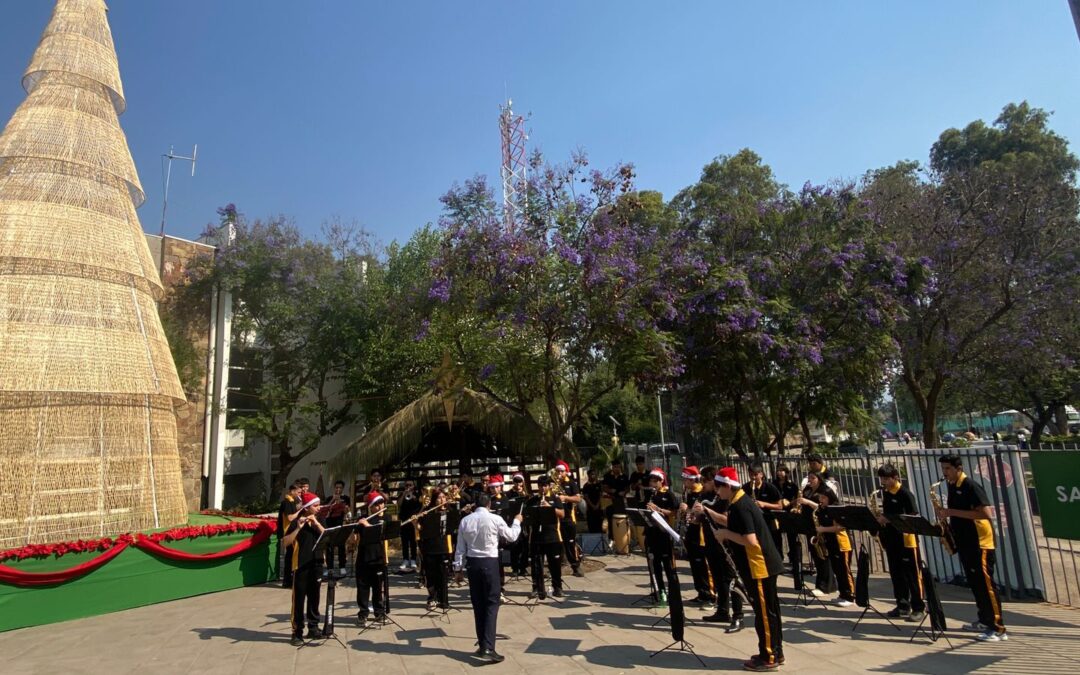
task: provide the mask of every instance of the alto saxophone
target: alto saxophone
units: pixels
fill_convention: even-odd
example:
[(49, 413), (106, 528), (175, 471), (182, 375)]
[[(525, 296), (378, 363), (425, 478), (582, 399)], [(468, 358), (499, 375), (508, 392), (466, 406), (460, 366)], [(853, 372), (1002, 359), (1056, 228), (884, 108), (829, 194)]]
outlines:
[[(953, 532), (947, 521), (939, 521), (937, 524), (940, 531), (943, 545), (946, 551), (950, 555), (957, 553), (957, 548)], [(929, 492), (929, 496), (935, 511), (944, 508), (940, 497), (936, 488), (944, 481), (939, 481), (930, 485)]]
[[(829, 554), (827, 546), (822, 536), (816, 533), (810, 540), (811, 547), (813, 547), (818, 558), (824, 560), (829, 558)], [(818, 515), (818, 508), (812, 509), (812, 516), (815, 529), (820, 526), (820, 521)]]

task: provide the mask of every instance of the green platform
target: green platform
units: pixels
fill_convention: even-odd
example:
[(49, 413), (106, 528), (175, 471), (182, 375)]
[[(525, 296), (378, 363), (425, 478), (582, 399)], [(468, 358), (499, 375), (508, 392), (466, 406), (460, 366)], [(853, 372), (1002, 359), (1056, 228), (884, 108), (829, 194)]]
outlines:
[[(0, 583), (0, 631), (91, 616), (203, 594), (264, 583), (277, 577), (277, 538), (272, 536), (268, 541), (230, 559), (204, 562), (180, 562), (161, 559), (131, 546), (100, 568), (78, 579), (55, 586), (27, 588)], [(232, 534), (167, 542), (166, 546), (190, 553), (207, 553), (222, 550), (251, 537), (251, 531)], [(101, 552), (66, 555), (56, 558), (3, 561), (4, 565), (27, 572), (44, 572), (69, 568), (96, 557)], [(229, 523), (227, 518), (193, 514), (188, 518), (191, 525)]]

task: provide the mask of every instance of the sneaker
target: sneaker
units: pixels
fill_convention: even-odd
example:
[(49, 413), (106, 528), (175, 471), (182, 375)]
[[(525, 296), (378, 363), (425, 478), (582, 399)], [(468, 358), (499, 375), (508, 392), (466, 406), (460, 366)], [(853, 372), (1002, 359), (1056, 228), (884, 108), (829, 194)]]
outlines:
[(298, 635), (293, 635), (290, 641), (290, 645), (296, 647), (300, 647), (304, 645), (304, 640), (302, 636)]
[(663, 608), (663, 607), (667, 607), (667, 595), (665, 591), (659, 591), (659, 606)]
[(408, 562), (403, 560), (398, 568), (399, 572), (404, 572), (408, 570), (409, 569)]
[(836, 605), (840, 607), (849, 607), (855, 604), (853, 601), (842, 598), (838, 598), (835, 602)]
[(976, 640), (987, 642), (999, 642), (1008, 640), (1008, 634), (1004, 631), (999, 632), (991, 629), (977, 635)]
[(437, 604), (435, 600), (428, 600), (426, 604), (426, 607), (428, 611), (432, 611), (436, 609)]
[(744, 626), (743, 619), (740, 617), (732, 620), (729, 625), (725, 630), (725, 634), (731, 634), (736, 633), (742, 630)]
[(811, 594), (816, 598), (820, 599), (826, 597), (827, 594), (817, 588), (811, 589)]
[(554, 593), (554, 589), (552, 585), (548, 584), (545, 588), (546, 594), (549, 595), (553, 595)]
[(504, 593), (500, 593), (500, 603), (505, 604), (510, 602), (510, 600), (506, 594)]
[(368, 615), (364, 614), (358, 614), (357, 618), (357, 622), (358, 626), (363, 627), (368, 623)]
[(911, 612), (897, 607), (886, 613), (885, 617), (892, 618), (905, 618), (910, 616)]
[(988, 631), (992, 628), (977, 621), (968, 624), (964, 624), (961, 628), (966, 631), (983, 633)]
[(557, 588), (552, 591), (552, 596), (559, 599), (565, 598), (561, 588)]
[(779, 668), (779, 663), (775, 660), (770, 664), (756, 655), (743, 663), (743, 669), (748, 671), (757, 672), (765, 672), (775, 670)]
[(913, 623), (921, 623), (926, 616), (925, 612), (918, 611), (920, 612), (912, 612), (904, 617), (905, 621)]
[(310, 626), (306, 635), (306, 638), (310, 640), (313, 639), (317, 639), (321, 637), (321, 635), (317, 628), (310, 628)]
[(573, 570), (573, 576), (577, 577), (582, 578), (586, 575), (582, 572), (580, 568), (576, 568), (574, 569)]
[(715, 603), (711, 602), (706, 602), (701, 605), (700, 610), (707, 612), (715, 612), (716, 608)]

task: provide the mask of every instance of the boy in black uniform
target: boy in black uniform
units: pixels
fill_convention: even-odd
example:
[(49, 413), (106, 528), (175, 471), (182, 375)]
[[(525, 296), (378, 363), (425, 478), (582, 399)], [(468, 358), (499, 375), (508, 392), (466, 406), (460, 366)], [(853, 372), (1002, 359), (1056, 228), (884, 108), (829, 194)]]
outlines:
[[(417, 523), (417, 534), (419, 538), (427, 591), (427, 610), (449, 609), (448, 601), (449, 565), (453, 553), (452, 540), (447, 528), (448, 512), (446, 494), (441, 490), (437, 489), (432, 492), (432, 506), (440, 506), (438, 510), (429, 513)], [(432, 528), (431, 532), (426, 531), (426, 527)]]
[(561, 521), (561, 533), (566, 555), (575, 577), (584, 577), (580, 569), (581, 559), (580, 551), (576, 540), (577, 534), (576, 520), (577, 512), (577, 504), (582, 501), (581, 490), (577, 482), (571, 475), (569, 465), (564, 461), (560, 460), (556, 464), (557, 475), (561, 481), (562, 494), (561, 499), (564, 504), (565, 514)]
[(1000, 600), (994, 587), (993, 574), (996, 560), (994, 536), (991, 520), (992, 515), (990, 503), (982, 487), (967, 477), (963, 471), (961, 458), (956, 455), (947, 455), (940, 458), (939, 462), (948, 486), (947, 508), (937, 510), (937, 516), (940, 523), (947, 517), (955, 540), (960, 561), (974, 596), (978, 610), (978, 621), (964, 627), (970, 630), (980, 631), (977, 640), (988, 642), (1006, 641), (1008, 637), (1003, 620)]
[[(792, 572), (795, 590), (803, 589), (802, 566), (802, 553), (801, 540), (798, 534), (790, 531), (785, 533), (778, 528), (774, 532), (774, 542), (778, 551), (783, 553), (783, 540), (786, 534), (788, 549), (787, 553)], [(797, 504), (800, 494), (798, 487), (790, 477), (790, 471), (786, 465), (781, 464), (776, 467), (775, 477), (773, 483), (781, 497), (782, 510), (789, 511)]]
[(710, 466), (701, 470), (704, 483), (702, 496), (695, 505), (694, 511), (701, 520), (706, 542), (705, 546), (706, 558), (716, 590), (716, 608), (714, 614), (703, 617), (703, 621), (715, 623), (728, 623), (725, 633), (737, 633), (744, 627), (743, 597), (735, 590), (735, 581), (739, 573), (733, 566), (728, 544), (724, 543), (717, 539), (712, 522), (723, 523), (728, 509), (728, 502), (719, 497), (717, 489), (723, 482), (723, 477), (717, 475), (715, 468)]
[(292, 588), (292, 551), (290, 546), (285, 546), (283, 540), (299, 509), (299, 499), (302, 492), (301, 487), (298, 481), (293, 482), (279, 505), (276, 534), (279, 545), (279, 570), (281, 574), (283, 588)]
[(291, 616), (292, 634), (291, 645), (303, 646), (303, 629), (306, 621), (309, 639), (318, 637), (319, 607), (319, 585), (321, 577), (321, 562), (315, 551), (315, 544), (324, 529), (316, 517), (320, 502), (318, 496), (311, 493), (303, 493), (298, 500), (297, 516), (290, 525), (282, 543), (291, 550), (292, 586), (292, 603)]
[(629, 489), (630, 483), (628, 479), (623, 473), (622, 461), (614, 460), (611, 464), (611, 469), (604, 477), (602, 483), (603, 492), (612, 502), (607, 508), (605, 513), (608, 525), (607, 538), (612, 539), (614, 535), (613, 516), (617, 514), (626, 514), (626, 494)]
[[(343, 526), (350, 504), (348, 496), (344, 495), (345, 481), (335, 481), (333, 493), (328, 498), (320, 511), (320, 515), (324, 515), (323, 523), (326, 528)], [(332, 569), (340, 568), (343, 574), (346, 566), (346, 550), (345, 543), (343, 542), (335, 547), (326, 546), (325, 555), (327, 568)], [(337, 564), (335, 566), (335, 553)]]
[(401, 523), (400, 537), (401, 541), (402, 561), (399, 568), (399, 572), (413, 571), (417, 570), (417, 535), (415, 523), (408, 519), (421, 511), (420, 500), (415, 488), (416, 484), (412, 479), (405, 479), (402, 492), (398, 502), (398, 516)]
[(538, 494), (532, 496), (526, 503), (526, 507), (539, 506), (542, 511), (549, 508), (554, 509), (556, 521), (553, 526), (537, 525), (531, 529), (529, 537), (533, 587), (533, 595), (541, 600), (546, 599), (546, 590), (544, 584), (543, 562), (546, 557), (551, 578), (552, 595), (557, 598), (563, 598), (561, 572), (563, 547), (560, 522), (566, 513), (561, 498), (552, 494), (550, 477), (544, 473), (537, 478)]
[(688, 466), (681, 471), (684, 484), (684, 498), (679, 507), (679, 518), (687, 520), (687, 524), (684, 541), (697, 595), (694, 601), (700, 603), (705, 607), (711, 606), (715, 601), (715, 590), (706, 559), (705, 538), (703, 527), (698, 517), (689, 511), (705, 494), (697, 466)]
[[(669, 534), (660, 525), (647, 525), (645, 529), (645, 543), (648, 557), (651, 562), (651, 569), (659, 596), (658, 601), (662, 607), (667, 603), (667, 592), (666, 581), (673, 567), (674, 551), (674, 544)], [(644, 508), (657, 513), (672, 526), (679, 507), (678, 500), (666, 485), (666, 476), (660, 468), (654, 468), (648, 473), (649, 487), (648, 501)]]
[[(511, 571), (516, 576), (523, 577), (528, 574), (529, 566), (529, 538), (525, 536), (520, 536), (510, 545), (511, 559)], [(516, 472), (512, 478), (513, 484), (508, 493), (510, 497), (516, 498), (526, 501), (529, 495), (526, 485), (525, 476), (522, 472)]]
[(717, 532), (718, 540), (732, 542), (734, 558), (755, 605), (755, 629), (758, 636), (759, 652), (743, 664), (744, 669), (757, 672), (774, 670), (784, 662), (780, 609), (776, 583), (783, 566), (782, 559), (776, 549), (761, 509), (741, 488), (735, 470), (731, 467), (724, 467), (716, 475), (718, 495), (730, 501), (726, 520), (727, 528)]
[(583, 498), (586, 502), (586, 520), (589, 533), (603, 533), (604, 512), (601, 505), (602, 487), (597, 478), (596, 470), (590, 469), (587, 473), (588, 481), (581, 489)]
[[(782, 496), (776, 486), (766, 481), (763, 467), (759, 464), (753, 464), (751, 468), (751, 480), (743, 485), (743, 489), (746, 494), (754, 499), (758, 506), (762, 509), (766, 522), (770, 529), (770, 533), (775, 545), (778, 528), (774, 512), (783, 509)], [(777, 546), (782, 558), (782, 546)]]
[[(648, 494), (652, 494), (650, 490), (649, 472), (646, 468), (646, 460), (644, 456), (638, 455), (635, 459), (635, 469), (628, 478), (629, 491), (628, 495), (627, 506), (633, 508), (645, 508)], [(645, 528), (630, 523), (630, 528), (632, 537), (635, 544), (640, 550), (644, 551), (646, 546), (645, 537)]]
[(918, 623), (923, 620), (925, 611), (919, 553), (916, 535), (901, 532), (887, 521), (886, 515), (918, 515), (915, 497), (900, 481), (898, 471), (892, 464), (884, 464), (877, 471), (882, 488), (881, 515), (876, 518), (882, 527), (878, 537), (886, 555), (897, 607), (887, 613), (890, 618), (903, 618), (908, 621)]
[[(369, 605), (374, 612), (375, 622), (385, 621), (386, 608), (384, 602), (387, 579), (387, 542), (381, 537), (375, 541), (367, 544), (359, 544), (355, 567), (356, 571), (358, 623), (362, 626), (368, 621)], [(366, 501), (368, 516), (358, 521), (365, 528), (381, 526), (384, 521), (381, 511), (386, 500), (381, 493), (373, 491), (368, 494)]]
[(851, 569), (853, 549), (850, 538), (842, 525), (835, 523), (825, 507), (838, 505), (839, 497), (827, 483), (822, 482), (816, 494), (819, 506), (816, 511), (818, 521), (817, 532), (819, 537), (823, 537), (828, 552), (829, 562), (836, 579), (839, 595), (834, 604), (843, 607), (853, 606), (855, 599), (855, 584)]

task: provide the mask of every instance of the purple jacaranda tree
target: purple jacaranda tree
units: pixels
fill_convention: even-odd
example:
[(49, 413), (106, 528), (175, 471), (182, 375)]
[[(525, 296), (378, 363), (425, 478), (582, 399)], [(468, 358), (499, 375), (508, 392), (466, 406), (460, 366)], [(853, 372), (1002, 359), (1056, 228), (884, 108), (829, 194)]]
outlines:
[[(908, 304), (904, 320), (897, 324), (895, 337), (901, 348), (901, 375), (922, 416), (924, 443), (931, 447), (937, 444), (937, 414), (948, 384), (958, 378), (981, 378), (977, 362), (1007, 357), (1018, 341), (1035, 345), (1041, 340), (1039, 313), (1076, 312), (1075, 280), (1080, 272), (1080, 230), (1077, 223), (1078, 195), (1075, 183), (1078, 163), (1063, 139), (1048, 128), (1048, 114), (1025, 104), (1008, 104), (991, 126), (977, 120), (964, 128), (946, 130), (932, 148), (928, 171), (909, 161), (868, 175), (862, 194), (872, 203), (871, 214), (897, 241), (905, 255), (920, 256), (930, 270), (927, 287)], [(1031, 378), (1030, 362), (1015, 373)], [(1030, 353), (1049, 353), (1032, 346)]]
[(535, 420), (549, 432), (551, 454), (556, 453), (571, 430), (602, 396), (631, 381), (649, 391), (669, 382), (683, 367), (669, 329), (677, 322), (683, 258), (674, 217), (658, 193), (634, 192), (632, 166), (623, 164), (606, 171), (591, 169), (585, 156), (578, 152), (564, 165), (547, 165), (537, 153), (531, 158), (525, 214), (509, 227), (484, 178), (476, 178), (450, 190), (442, 199), (446, 211), (439, 224), (445, 235), (442, 253), (435, 259), (429, 294), (435, 318), (428, 327), (433, 338), (444, 339), (451, 333), (455, 358), (467, 368), (472, 385), (490, 394), (506, 406)]

